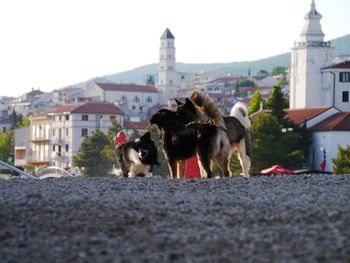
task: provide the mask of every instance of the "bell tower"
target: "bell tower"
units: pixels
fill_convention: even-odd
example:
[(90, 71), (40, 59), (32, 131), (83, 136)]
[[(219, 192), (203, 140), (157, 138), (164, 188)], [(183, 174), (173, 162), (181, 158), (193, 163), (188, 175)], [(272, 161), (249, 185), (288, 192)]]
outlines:
[(321, 68), (331, 65), (332, 57), (332, 50), (330, 42), (325, 42), (323, 33), (320, 21), (322, 18), (321, 14), (316, 10), (315, 1), (312, 0), (310, 11), (306, 13), (304, 26), (301, 32), (299, 42), (295, 42), (294, 46), (291, 53), (290, 78), (290, 109), (301, 108), (308, 108), (324, 106), (330, 106), (325, 98), (330, 96), (329, 92), (323, 88)]
[(168, 98), (176, 97), (178, 88), (177, 81), (176, 63), (175, 50), (175, 38), (169, 29), (167, 28), (161, 36), (160, 40), (161, 40), (159, 52), (159, 63), (158, 76), (157, 87), (159, 91), (160, 97), (160, 103), (165, 104), (167, 103)]

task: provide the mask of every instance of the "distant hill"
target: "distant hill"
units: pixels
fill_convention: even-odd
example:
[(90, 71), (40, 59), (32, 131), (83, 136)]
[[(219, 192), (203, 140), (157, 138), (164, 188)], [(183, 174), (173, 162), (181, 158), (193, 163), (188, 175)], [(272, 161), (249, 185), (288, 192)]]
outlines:
[[(266, 70), (270, 72), (274, 67), (281, 66), (288, 67), (290, 64), (290, 52), (282, 54), (258, 60), (227, 63), (214, 63), (202, 64), (180, 63), (176, 63), (177, 71), (198, 73), (199, 72), (209, 72), (221, 74), (247, 75), (249, 68), (252, 73), (256, 72), (261, 69)], [(146, 65), (127, 71), (113, 74), (91, 79), (85, 82), (78, 84), (74, 86), (84, 86), (89, 83), (99, 80), (104, 82), (125, 83), (136, 83), (141, 84), (145, 83), (146, 76), (152, 74), (156, 74), (158, 69), (158, 64), (156, 63)], [(350, 34), (331, 40), (335, 55), (350, 54)]]

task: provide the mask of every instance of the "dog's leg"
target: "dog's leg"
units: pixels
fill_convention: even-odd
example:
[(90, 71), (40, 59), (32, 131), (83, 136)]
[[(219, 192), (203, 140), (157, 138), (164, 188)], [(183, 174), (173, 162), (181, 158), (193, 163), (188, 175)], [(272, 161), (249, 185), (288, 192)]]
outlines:
[(205, 157), (199, 155), (199, 159), (201, 164), (202, 169), (201, 170), (203, 169), (204, 173), (204, 177), (209, 178), (213, 177), (212, 176), (211, 167), (211, 161)]
[(168, 160), (168, 163), (170, 174), (171, 179), (175, 179), (179, 178), (177, 176), (177, 161), (175, 160)]
[(238, 155), (242, 169), (244, 178), (245, 177), (249, 177), (250, 176), (249, 171), (250, 171), (250, 167), (251, 163), (250, 158), (246, 153), (246, 144), (244, 139), (243, 139), (239, 142), (238, 147)]
[(230, 158), (231, 154), (224, 154), (221, 152), (216, 156), (216, 160), (222, 171), (224, 177), (231, 177), (232, 175), (232, 173), (230, 169)]
[(184, 179), (185, 177), (185, 172), (186, 160), (179, 160), (178, 163), (178, 174), (180, 179)]

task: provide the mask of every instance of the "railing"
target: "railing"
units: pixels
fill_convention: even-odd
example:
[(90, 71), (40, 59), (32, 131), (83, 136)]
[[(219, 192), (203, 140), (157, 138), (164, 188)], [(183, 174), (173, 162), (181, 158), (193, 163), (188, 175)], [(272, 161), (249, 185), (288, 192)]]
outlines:
[(305, 42), (295, 42), (294, 45), (295, 48), (299, 48), (312, 47), (331, 47), (331, 41), (326, 42), (322, 41), (309, 41)]
[(16, 172), (25, 176), (31, 179), (40, 179), (36, 177), (15, 167), (0, 160), (0, 165), (1, 165), (11, 170), (12, 171)]

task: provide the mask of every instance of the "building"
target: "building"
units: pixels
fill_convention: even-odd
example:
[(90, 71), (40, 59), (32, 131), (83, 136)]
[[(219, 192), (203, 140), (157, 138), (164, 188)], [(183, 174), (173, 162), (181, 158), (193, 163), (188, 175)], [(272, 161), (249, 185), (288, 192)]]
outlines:
[(72, 158), (78, 153), (81, 144), (85, 136), (90, 135), (97, 129), (100, 129), (101, 131), (106, 133), (114, 120), (118, 123), (123, 123), (123, 114), (119, 108), (115, 104), (106, 102), (90, 102), (80, 105), (62, 105), (47, 112), (50, 134), (50, 165), (57, 166), (63, 168), (68, 168), (72, 167)]
[[(50, 128), (49, 121), (46, 114), (42, 114), (28, 118), (30, 119), (29, 144), (28, 150), (26, 152), (26, 163), (33, 166), (35, 170), (43, 166), (48, 166), (50, 159)], [(24, 129), (23, 133), (26, 131)]]
[(122, 84), (107, 83), (94, 83), (90, 85), (86, 91), (85, 96), (90, 98), (94, 101), (104, 101), (114, 103), (122, 110), (124, 114), (130, 117), (134, 117), (137, 116), (141, 118), (146, 118), (148, 110), (158, 103), (158, 91), (155, 86), (151, 85)]
[(28, 126), (29, 127), (20, 128), (15, 130), (14, 137), (14, 165), (17, 166), (23, 166), (27, 165), (27, 154), (29, 151), (29, 146), (28, 142), (29, 142), (30, 131), (30, 127)]
[(324, 42), (324, 34), (321, 27), (320, 21), (322, 17), (320, 13), (316, 9), (314, 0), (312, 0), (310, 11), (306, 13), (304, 26), (301, 33), (299, 42), (295, 42), (294, 46), (291, 53), (290, 80), (290, 109), (301, 108), (307, 108), (323, 106), (332, 106), (329, 100), (325, 100), (329, 94), (328, 90), (324, 89), (321, 69), (330, 66), (332, 62), (332, 53), (331, 42)]
[(178, 85), (178, 81), (177, 83), (178, 78), (176, 68), (175, 43), (175, 38), (169, 29), (167, 28), (161, 36), (160, 40), (159, 57), (158, 79), (157, 84), (157, 88), (159, 91), (159, 101), (161, 104), (165, 104), (168, 98), (176, 97), (177, 93)]
[(336, 158), (338, 153), (338, 146), (344, 147), (350, 144), (350, 102), (349, 98), (350, 88), (350, 61), (345, 59), (341, 60), (332, 56), (331, 42), (324, 42), (324, 34), (322, 30), (320, 21), (322, 16), (316, 9), (315, 1), (312, 0), (310, 11), (304, 16), (305, 23), (300, 36), (300, 41), (295, 43), (291, 53), (290, 80), (290, 108), (287, 112), (287, 117), (296, 124), (301, 124), (306, 122), (308, 130), (312, 133), (312, 145), (310, 149), (310, 168), (317, 170), (324, 170), (328, 172), (332, 172), (332, 159)]

